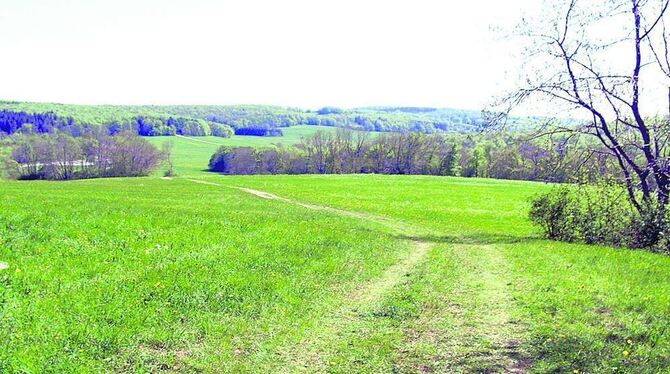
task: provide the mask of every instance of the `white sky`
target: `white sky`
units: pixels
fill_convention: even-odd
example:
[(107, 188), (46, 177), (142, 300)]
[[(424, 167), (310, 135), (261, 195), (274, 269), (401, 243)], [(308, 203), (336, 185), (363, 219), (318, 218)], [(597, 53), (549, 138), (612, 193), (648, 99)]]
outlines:
[(508, 49), (491, 26), (516, 24), (524, 11), (537, 6), (537, 0), (476, 0), (460, 1), (434, 0), (234, 0), (0, 0), (0, 99), (73, 103), (121, 104), (271, 104), (314, 108), (326, 105), (349, 107), (371, 105), (431, 106), (480, 109), (507, 86), (516, 65), (514, 50)]

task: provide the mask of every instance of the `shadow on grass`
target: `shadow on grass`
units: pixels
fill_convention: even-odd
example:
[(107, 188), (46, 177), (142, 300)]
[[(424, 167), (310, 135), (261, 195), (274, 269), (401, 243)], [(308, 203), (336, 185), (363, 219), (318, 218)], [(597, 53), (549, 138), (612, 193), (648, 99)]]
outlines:
[(396, 235), (395, 237), (400, 239), (442, 244), (484, 245), (501, 244), (528, 244), (533, 243), (546, 242), (546, 240), (540, 237), (522, 236), (514, 236), (489, 233), (474, 233), (476, 234), (460, 235)]

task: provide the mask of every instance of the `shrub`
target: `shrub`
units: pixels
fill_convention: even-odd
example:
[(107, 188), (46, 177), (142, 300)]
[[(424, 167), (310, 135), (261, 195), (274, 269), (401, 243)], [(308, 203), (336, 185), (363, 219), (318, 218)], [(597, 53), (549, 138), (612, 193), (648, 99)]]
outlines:
[(210, 171), (217, 172), (221, 172), (221, 173), (225, 172), (228, 162), (226, 159), (230, 149), (231, 148), (223, 146), (218, 149), (211, 157), (208, 166)]
[(19, 179), (20, 175), (18, 171), (19, 169), (19, 164), (14, 160), (10, 158), (5, 158), (7, 159), (0, 160), (0, 178), (5, 179)]
[(619, 246), (630, 245), (630, 238), (627, 232), (631, 220), (635, 214), (634, 209), (627, 200), (625, 190), (618, 185), (606, 184), (582, 185), (574, 189), (571, 215), (573, 219), (573, 224), (576, 231), (576, 240), (582, 241), (588, 244), (609, 244)]
[(211, 158), (209, 164), (210, 171), (220, 172), (220, 173), (240, 175), (253, 174), (257, 173), (260, 162), (257, 150), (252, 147), (221, 147)]
[(540, 195), (532, 201), (529, 216), (532, 221), (541, 226), (548, 239), (570, 241), (574, 239), (574, 232), (571, 214), (571, 206), (574, 202), (574, 198), (568, 188), (563, 187), (551, 192)]
[(670, 235), (670, 219), (663, 208), (652, 202), (646, 202), (639, 211), (631, 205), (623, 188), (617, 185), (607, 184), (598, 185), (570, 186), (561, 186), (551, 191), (536, 197), (532, 200), (529, 215), (531, 220), (542, 228), (547, 238), (564, 241), (577, 241), (589, 244), (599, 244), (667, 251)]
[(234, 131), (230, 126), (213, 122), (210, 122), (209, 124), (212, 136), (228, 138), (232, 136), (234, 132)]
[(654, 248), (657, 250), (667, 251), (667, 244), (661, 243), (661, 239), (670, 229), (670, 221), (667, 213), (654, 202), (648, 201), (643, 203), (642, 208), (639, 214), (633, 215), (628, 228), (629, 246), (633, 248)]

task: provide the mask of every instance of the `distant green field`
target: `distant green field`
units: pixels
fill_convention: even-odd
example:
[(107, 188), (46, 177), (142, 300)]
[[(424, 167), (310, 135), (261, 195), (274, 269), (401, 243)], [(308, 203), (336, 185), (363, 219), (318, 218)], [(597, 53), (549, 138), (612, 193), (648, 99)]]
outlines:
[[(529, 197), (549, 187), (538, 183), (416, 176), (221, 176), (194, 171), (191, 177), (165, 178), (104, 179), (67, 182), (0, 182), (0, 260), (9, 267), (0, 271), (0, 372), (365, 372), (668, 372), (670, 368), (670, 257), (644, 252), (542, 241), (526, 218)], [(187, 171), (192, 165), (179, 158), (177, 166)]]
[[(278, 137), (240, 136), (234, 136), (230, 138), (210, 137), (190, 137), (190, 138), (166, 136), (158, 137), (145, 137), (150, 142), (158, 146), (164, 142), (171, 140), (174, 144), (173, 154), (176, 161), (175, 166), (175, 172), (182, 175), (198, 173), (206, 169), (211, 156), (221, 145), (260, 147), (280, 145), (289, 146), (300, 142), (302, 138), (310, 136), (319, 131), (330, 132), (334, 132), (338, 129), (334, 127), (318, 126), (295, 126), (282, 129), (284, 136)], [(370, 135), (374, 136), (375, 132)]]

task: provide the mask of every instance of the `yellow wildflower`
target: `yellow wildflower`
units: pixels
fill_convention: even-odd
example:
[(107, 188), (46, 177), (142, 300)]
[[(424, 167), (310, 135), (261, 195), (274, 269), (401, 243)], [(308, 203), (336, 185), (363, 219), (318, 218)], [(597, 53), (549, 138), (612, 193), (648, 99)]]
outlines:
[(623, 353), (624, 356), (628, 356), (629, 354), (630, 353), (626, 350), (624, 350)]

